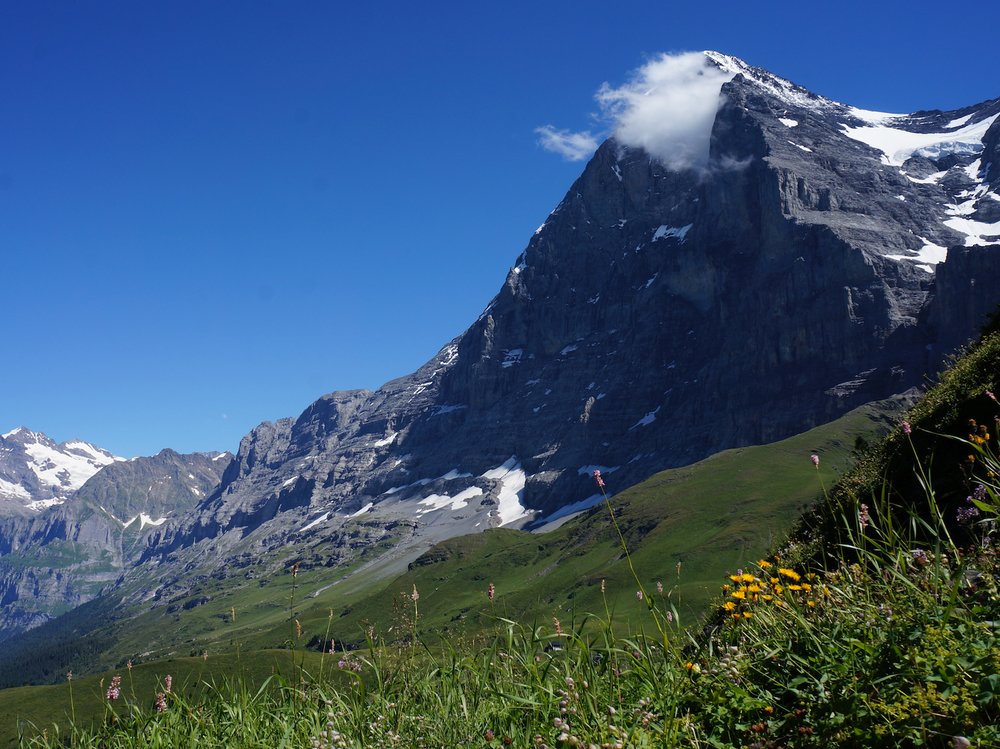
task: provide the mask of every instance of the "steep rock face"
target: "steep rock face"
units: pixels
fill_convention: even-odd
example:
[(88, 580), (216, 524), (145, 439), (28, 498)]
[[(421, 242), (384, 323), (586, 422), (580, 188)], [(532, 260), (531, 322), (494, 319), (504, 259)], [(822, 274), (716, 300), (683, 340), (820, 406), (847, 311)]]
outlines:
[[(372, 391), (335, 392), (314, 403), (298, 419), (263, 425), (244, 440), (218, 491), (188, 516), (153, 535), (142, 559), (221, 568), (237, 553), (261, 558), (286, 544), (340, 534), (362, 522), (413, 523), (413, 536), (427, 544), (445, 535), (499, 525), (531, 523), (595, 501), (590, 472), (600, 466), (614, 490), (661, 469), (688, 463), (724, 448), (772, 440), (809, 428), (859, 404), (919, 384), (950, 347), (976, 333), (978, 308), (958, 315), (951, 309), (972, 261), (984, 310), (998, 300), (996, 267), (986, 249), (993, 227), (1000, 99), (956, 111), (895, 116), (857, 110), (817, 96), (738, 60), (711, 53), (707, 60), (733, 75), (721, 90), (707, 167), (673, 172), (641, 150), (606, 141), (512, 267), (502, 288), (478, 320), (417, 372)], [(951, 246), (955, 273), (940, 264)]]
[[(168, 449), (152, 457), (109, 462), (75, 490), (49, 499), (23, 498), (24, 505), (0, 519), (0, 640), (42, 623), (95, 597), (104, 587), (114, 582), (136, 557), (150, 531), (165, 522), (168, 517), (181, 515), (217, 488), (224, 468), (233, 460), (229, 453), (181, 455)], [(43, 435), (33, 433), (36, 444), (55, 445)], [(88, 453), (104, 454), (90, 445)], [(53, 490), (43, 486), (43, 497)]]

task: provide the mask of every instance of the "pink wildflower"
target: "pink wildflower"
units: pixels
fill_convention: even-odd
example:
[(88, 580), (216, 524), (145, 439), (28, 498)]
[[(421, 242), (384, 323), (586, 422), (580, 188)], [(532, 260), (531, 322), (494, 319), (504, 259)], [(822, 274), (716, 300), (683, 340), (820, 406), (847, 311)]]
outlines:
[(488, 586), (487, 593), (488, 599), (491, 604), (493, 603), (495, 594), (495, 587), (493, 582), (490, 582)]
[(662, 581), (657, 581), (656, 586), (656, 587), (658, 594), (662, 595), (664, 591)]
[(638, 601), (642, 601), (644, 597), (643, 594), (642, 590), (640, 590), (636, 592), (636, 597)]
[(820, 458), (818, 454), (813, 453), (810, 457), (812, 464), (818, 469), (820, 461)]
[(419, 594), (414, 583), (412, 590), (412, 592), (410, 595), (411, 600), (415, 603), (419, 600)]
[(106, 699), (110, 701), (117, 700), (120, 696), (121, 675), (115, 675), (112, 679), (106, 693)]
[(156, 706), (157, 712), (161, 713), (166, 711), (167, 707), (166, 696), (164, 692), (158, 692), (156, 699)]
[(867, 504), (861, 503), (858, 515), (859, 524), (862, 531), (866, 529), (870, 521), (869, 509)]
[(171, 693), (172, 687), (172, 676), (169, 674), (167, 674), (164, 680), (165, 689), (167, 694)]
[(602, 478), (600, 470), (594, 470), (593, 477), (598, 488), (603, 489), (605, 488), (605, 484)]
[(907, 420), (903, 420), (901, 423), (902, 430), (904, 434), (909, 435), (912, 433), (912, 426)]
[(989, 390), (985, 390), (985, 395), (989, 398), (995, 402), (998, 402), (997, 398), (993, 392)]

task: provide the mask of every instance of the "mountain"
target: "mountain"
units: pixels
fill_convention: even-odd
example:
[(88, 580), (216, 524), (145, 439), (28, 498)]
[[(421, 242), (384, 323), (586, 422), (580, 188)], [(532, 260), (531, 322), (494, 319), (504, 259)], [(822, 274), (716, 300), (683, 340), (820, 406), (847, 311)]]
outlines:
[(24, 427), (20, 427), (0, 436), (0, 516), (33, 512), (61, 504), (104, 466), (124, 460), (103, 449), (82, 441), (71, 441), (58, 444), (44, 434), (34, 432)]
[(896, 115), (866, 111), (829, 100), (732, 57), (706, 52), (704, 67), (721, 80), (704, 161), (680, 167), (619, 135), (606, 141), (518, 257), (501, 289), (476, 321), (416, 372), (373, 390), (342, 391), (323, 396), (297, 417), (262, 424), (245, 437), (216, 488), (189, 511), (155, 527), (118, 589), (133, 606), (197, 606), (199, 584), (223, 580), (230, 589), (265, 584), (275, 571), (294, 564), (351, 571), (378, 563), (384, 575), (400, 570), (441, 539), (500, 526), (538, 528), (596, 503), (591, 472), (600, 469), (615, 493), (663, 469), (686, 465), (724, 449), (778, 440), (827, 422), (864, 403), (923, 384), (953, 348), (972, 337), (1000, 299), (1000, 98), (956, 110)]
[(6, 477), (7, 497), (0, 508), (0, 606), (0, 640), (33, 627), (97, 596), (104, 587), (115, 582), (138, 555), (149, 533), (172, 516), (181, 515), (214, 490), (232, 456), (228, 453), (180, 455), (167, 449), (152, 457), (135, 458), (126, 461), (88, 443), (72, 442), (57, 445), (45, 435), (21, 428), (4, 437), (2, 471)]
[(261, 425), (244, 438), (218, 489), (187, 516), (156, 531), (134, 579), (150, 574), (149, 595), (169, 577), (172, 586), (185, 586), (167, 562), (221, 575), (248, 575), (291, 558), (289, 548), (323, 539), (344, 550), (392, 543), (402, 561), (439, 539), (496, 526), (532, 527), (596, 501), (590, 474), (600, 468), (614, 491), (631, 485), (661, 469), (684, 465), (726, 448), (772, 441), (823, 423), (858, 405), (923, 383), (953, 347), (973, 336), (999, 299), (1000, 98), (957, 110), (895, 115), (866, 111), (828, 100), (732, 57), (706, 52), (705, 68), (724, 74), (704, 165), (678, 169), (615, 137), (606, 141), (518, 258), (500, 291), (477, 320), (418, 371), (373, 391), (334, 392), (313, 403), (298, 417)]

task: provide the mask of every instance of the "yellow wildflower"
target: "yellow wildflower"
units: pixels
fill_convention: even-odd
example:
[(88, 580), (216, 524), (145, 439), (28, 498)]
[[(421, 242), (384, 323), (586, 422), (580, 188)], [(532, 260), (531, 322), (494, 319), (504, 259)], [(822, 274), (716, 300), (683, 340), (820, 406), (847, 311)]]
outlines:
[(730, 591), (732, 586), (728, 584), (724, 584), (722, 587), (723, 592), (724, 591)]
[(808, 583), (802, 583), (801, 586), (802, 590), (809, 592), (812, 590), (812, 585)]
[(799, 591), (803, 589), (801, 585), (795, 584), (790, 584), (787, 588), (788, 590), (793, 591)]
[(759, 593), (763, 590), (759, 585), (755, 584), (751, 584), (746, 590), (751, 593)]
[(817, 603), (813, 600), (809, 600), (808, 599), (807, 604), (810, 607), (814, 607), (816, 604)]
[(729, 579), (734, 582), (741, 582), (743, 576), (739, 575), (731, 575), (730, 574)]
[(752, 618), (753, 614), (749, 611), (744, 611), (742, 614), (743, 618), (746, 619)]
[(742, 582), (750, 583), (755, 581), (755, 577), (749, 573), (744, 573), (741, 577)]
[(727, 611), (731, 611), (736, 608), (736, 604), (732, 601), (728, 601), (723, 604), (723, 609)]
[(771, 567), (772, 563), (766, 560), (759, 560), (758, 562), (758, 566), (759, 566), (763, 569), (767, 569)]
[(741, 600), (745, 599), (746, 595), (744, 590), (737, 590), (731, 594), (732, 597)]
[(792, 569), (786, 568), (779, 568), (778, 573), (795, 581), (800, 581), (800, 575)]
[(763, 594), (762, 599), (766, 601), (770, 601), (773, 600), (773, 596), (771, 595), (764, 595)]

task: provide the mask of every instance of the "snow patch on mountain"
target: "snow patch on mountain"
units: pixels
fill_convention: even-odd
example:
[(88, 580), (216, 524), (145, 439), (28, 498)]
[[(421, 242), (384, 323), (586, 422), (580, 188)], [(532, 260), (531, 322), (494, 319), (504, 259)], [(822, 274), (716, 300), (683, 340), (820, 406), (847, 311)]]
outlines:
[(916, 263), (917, 267), (929, 273), (933, 273), (932, 265), (945, 262), (947, 255), (947, 248), (943, 246), (935, 244), (923, 237), (917, 237), (923, 242), (923, 246), (919, 250), (909, 251), (913, 254), (905, 255), (886, 255), (888, 259), (900, 261), (910, 261)]
[(872, 124), (856, 127), (845, 124), (841, 126), (845, 135), (882, 152), (882, 163), (893, 166), (901, 166), (914, 154), (937, 158), (948, 153), (966, 154), (979, 152), (983, 149), (982, 138), (999, 115), (994, 115), (954, 131), (926, 133), (913, 132), (883, 123), (900, 121), (900, 115), (883, 114), (882, 124)]
[(530, 511), (526, 509), (523, 503), (524, 490), (526, 483), (526, 475), (517, 457), (513, 456), (496, 468), (491, 469), (482, 474), (482, 478), (500, 480), (501, 486), (498, 496), (498, 506), (493, 512), (499, 521), (498, 526), (505, 526), (529, 515)]

